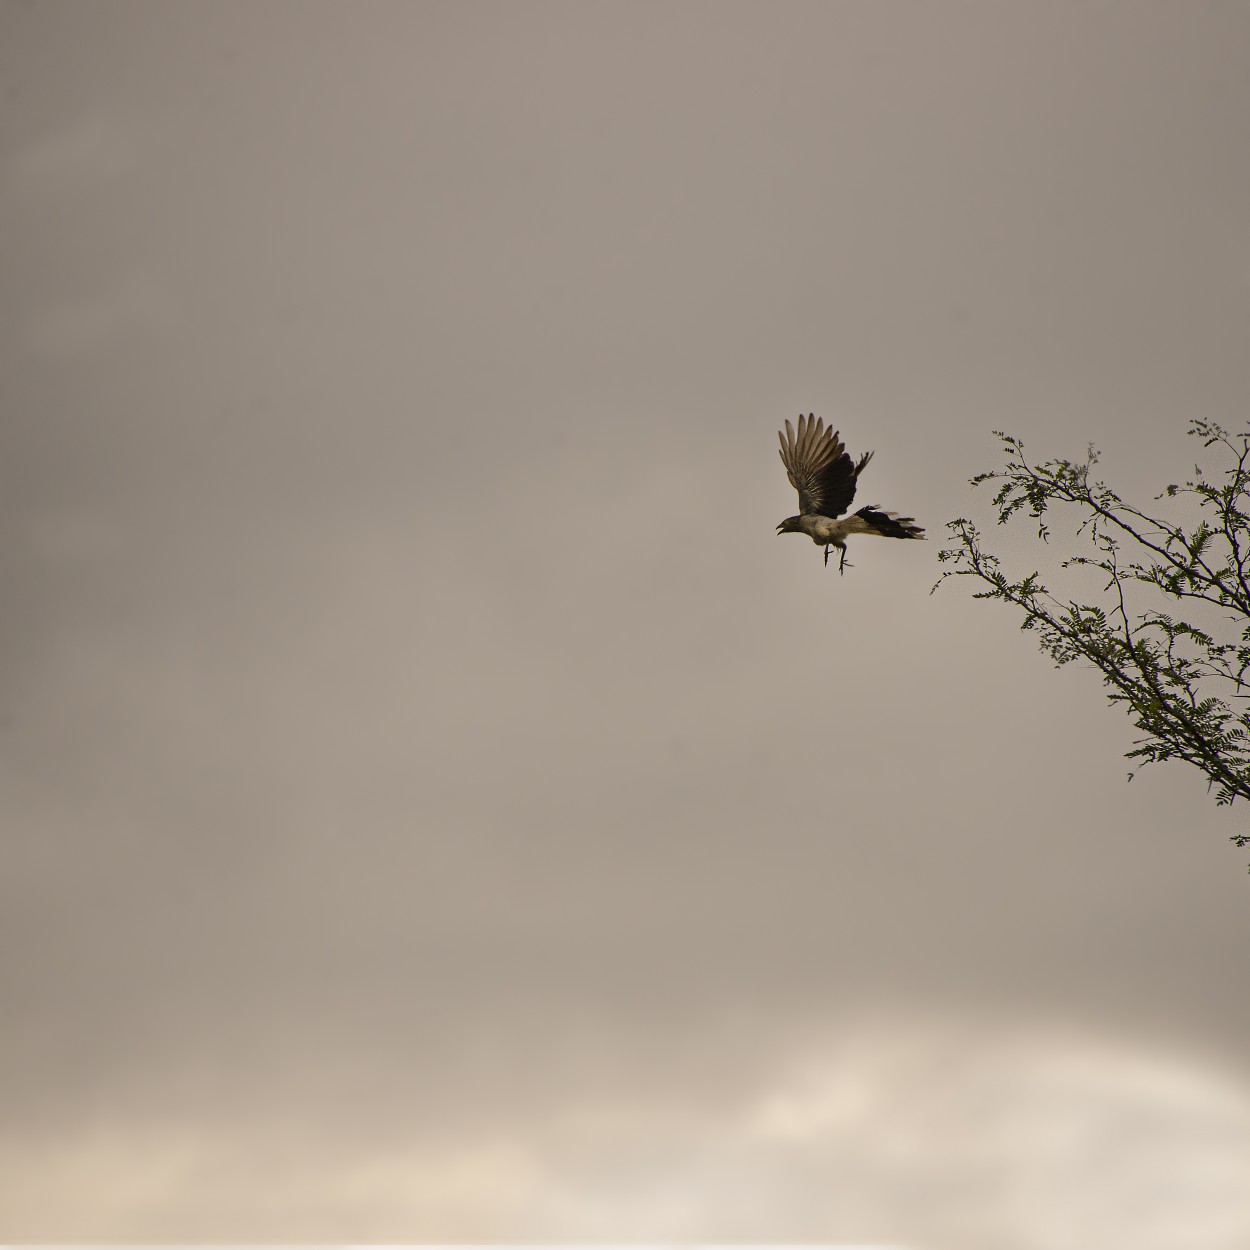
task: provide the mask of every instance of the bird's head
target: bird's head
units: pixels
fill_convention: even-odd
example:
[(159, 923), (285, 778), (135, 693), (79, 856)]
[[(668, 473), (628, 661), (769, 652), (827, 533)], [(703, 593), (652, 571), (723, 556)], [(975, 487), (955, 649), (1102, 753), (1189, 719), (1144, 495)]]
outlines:
[(783, 520), (777, 527), (777, 533), (801, 532), (800, 528), (801, 516), (792, 516)]

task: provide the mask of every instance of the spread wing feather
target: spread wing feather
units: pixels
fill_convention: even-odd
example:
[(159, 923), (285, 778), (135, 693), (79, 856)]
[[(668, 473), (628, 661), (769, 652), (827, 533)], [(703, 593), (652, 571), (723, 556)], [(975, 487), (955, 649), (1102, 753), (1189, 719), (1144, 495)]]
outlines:
[(855, 462), (846, 450), (837, 432), (825, 427), (823, 420), (810, 415), (799, 415), (797, 434), (787, 419), (784, 432), (779, 432), (781, 447), (780, 455), (789, 480), (799, 494), (799, 510), (801, 515), (813, 514), (836, 518), (847, 510), (854, 498), (859, 474), (871, 458), (871, 450)]

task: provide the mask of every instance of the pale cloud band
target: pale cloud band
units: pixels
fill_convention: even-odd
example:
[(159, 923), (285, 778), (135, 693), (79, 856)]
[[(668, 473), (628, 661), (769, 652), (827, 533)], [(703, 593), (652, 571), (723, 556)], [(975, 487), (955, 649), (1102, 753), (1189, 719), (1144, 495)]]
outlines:
[[(174, 1124), (98, 1123), (57, 1141), (5, 1141), (0, 1158), (8, 1189), (4, 1222), (11, 1230), (113, 1241), (175, 1241), (193, 1232), (224, 1242), (280, 1228), (323, 1239), (356, 1228), (388, 1243), (418, 1231), (459, 1242), (608, 1243), (627, 1231), (637, 1243), (709, 1243), (722, 1237), (772, 1245), (779, 1235), (803, 1244), (839, 1231), (890, 1237), (913, 1250), (1061, 1250), (1079, 1242), (1154, 1250), (1239, 1250), (1250, 1241), (1250, 1086), (1210, 1063), (1076, 1031), (898, 1017), (839, 1031), (712, 1116), (676, 1101), (651, 1106), (644, 1097), (558, 1102), (521, 1138), (501, 1131), (451, 1147), (394, 1137), (384, 1150), (311, 1139), (270, 1119), (188, 1132)], [(207, 1200), (215, 1190), (231, 1194), (229, 1213)]]

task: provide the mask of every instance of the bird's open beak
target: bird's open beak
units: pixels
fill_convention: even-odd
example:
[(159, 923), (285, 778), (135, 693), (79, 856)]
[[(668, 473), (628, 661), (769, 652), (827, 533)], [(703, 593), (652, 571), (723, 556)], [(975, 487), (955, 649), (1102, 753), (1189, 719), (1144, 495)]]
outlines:
[(779, 523), (776, 529), (776, 533), (779, 534), (783, 532), (784, 525)]

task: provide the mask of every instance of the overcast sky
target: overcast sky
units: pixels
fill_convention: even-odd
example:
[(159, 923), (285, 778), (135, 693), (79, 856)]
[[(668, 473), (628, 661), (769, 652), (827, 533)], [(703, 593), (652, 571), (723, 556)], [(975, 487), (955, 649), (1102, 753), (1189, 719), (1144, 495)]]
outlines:
[[(1198, 775), (1175, 764), (1125, 780), (1132, 728), (1086, 671), (1054, 672), (1006, 611), (935, 583), (944, 521), (989, 511), (967, 480), (997, 459), (992, 429), (1012, 430), (1040, 457), (1103, 447), (1106, 476), (1141, 496), (1184, 474), (1191, 417), (1244, 427), (1250, 388), (1250, 4), (951, 1), (459, 3), (5, 0), (0, 6), (0, 578), (1, 1237), (11, 1241), (904, 1241), (920, 1250), (1243, 1250), (1250, 1242), (1248, 856), (1227, 841), (1248, 815), (1215, 807)], [(824, 415), (856, 454), (875, 448), (860, 500), (916, 516), (931, 542), (859, 541), (841, 578), (806, 539), (773, 533), (796, 504), (776, 454), (776, 428), (802, 411)]]

